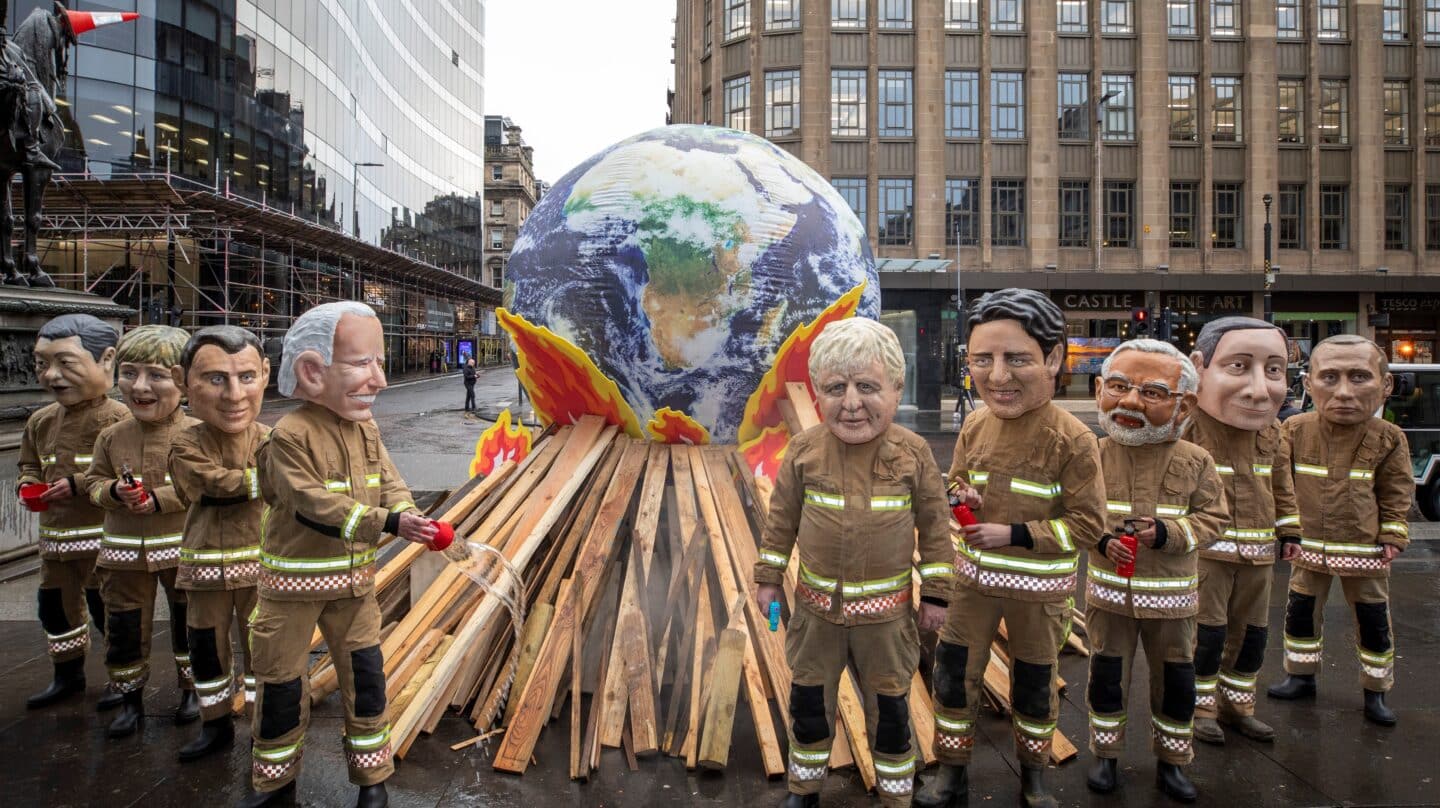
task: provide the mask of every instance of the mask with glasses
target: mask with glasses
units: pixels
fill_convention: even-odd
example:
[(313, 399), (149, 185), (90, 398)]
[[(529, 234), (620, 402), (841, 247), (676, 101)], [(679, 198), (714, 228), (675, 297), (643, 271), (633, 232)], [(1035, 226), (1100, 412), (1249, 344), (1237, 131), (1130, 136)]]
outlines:
[(1146, 404), (1158, 405), (1183, 396), (1183, 393), (1171, 391), (1166, 385), (1155, 382), (1136, 385), (1123, 378), (1113, 377), (1105, 380), (1103, 384), (1103, 390), (1110, 398), (1118, 400), (1125, 397), (1132, 390), (1138, 390), (1141, 400)]

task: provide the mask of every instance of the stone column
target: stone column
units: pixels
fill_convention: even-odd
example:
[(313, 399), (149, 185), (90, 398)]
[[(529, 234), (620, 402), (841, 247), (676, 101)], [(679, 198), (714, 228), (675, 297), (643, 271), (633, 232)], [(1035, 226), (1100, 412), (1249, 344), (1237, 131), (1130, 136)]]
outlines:
[(942, 0), (914, 0), (914, 61), (913, 70), (915, 197), (914, 219), (916, 257), (923, 258), (933, 253), (944, 254), (946, 248), (945, 213), (944, 66), (945, 31)]
[(1026, 75), (1026, 128), (1028, 172), (1026, 187), (1027, 219), (1026, 228), (1030, 270), (1036, 270), (1058, 261), (1058, 180), (1057, 83), (1056, 2), (1036, 2), (1028, 4), (1026, 23), (1029, 69)]

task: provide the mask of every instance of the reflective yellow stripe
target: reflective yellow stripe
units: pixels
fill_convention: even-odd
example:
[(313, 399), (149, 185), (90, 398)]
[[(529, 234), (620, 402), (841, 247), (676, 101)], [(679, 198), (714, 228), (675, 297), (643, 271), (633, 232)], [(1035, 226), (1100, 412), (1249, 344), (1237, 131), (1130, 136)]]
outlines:
[(1189, 511), (1188, 507), (1181, 505), (1156, 504), (1156, 516), (1172, 518), (1188, 516)]
[(103, 525), (96, 525), (69, 529), (51, 528), (43, 526), (39, 527), (39, 534), (41, 538), (52, 539), (67, 539), (96, 537), (103, 534)]
[(379, 732), (370, 735), (354, 737), (345, 736), (345, 742), (348, 747), (354, 750), (361, 751), (379, 748), (390, 740), (390, 728), (388, 724)]
[(1244, 529), (1226, 528), (1223, 532), (1223, 537), (1235, 540), (1244, 541), (1268, 541), (1274, 539), (1275, 533), (1274, 528), (1248, 529)]
[(1215, 467), (1217, 472), (1222, 475), (1231, 475), (1235, 474), (1234, 468), (1228, 465), (1219, 464), (1217, 463)]
[[(876, 596), (904, 589), (910, 582), (910, 573), (908, 570), (893, 577), (852, 583), (848, 582), (843, 585), (841, 592), (847, 598)], [(816, 575), (802, 562), (800, 566), (801, 581), (811, 588), (834, 595), (837, 585), (837, 580)]]
[(908, 775), (913, 774), (916, 763), (914, 756), (910, 756), (907, 760), (896, 763), (888, 763), (877, 758), (872, 761), (877, 775), (884, 776), (890, 779), (896, 779)]
[(1010, 490), (1015, 493), (1019, 493), (1044, 499), (1054, 499), (1061, 495), (1061, 487), (1059, 483), (1043, 484), (1017, 478), (1010, 478)]
[(1074, 573), (1078, 567), (1078, 555), (1072, 555), (1067, 558), (1043, 561), (989, 553), (974, 549), (964, 542), (958, 542), (957, 549), (960, 553), (982, 567), (1044, 575), (1056, 575)]
[(788, 557), (776, 552), (762, 548), (759, 553), (760, 560), (767, 565), (783, 569), (788, 566)]
[(940, 729), (953, 734), (961, 734), (970, 732), (973, 725), (971, 721), (960, 719), (951, 719), (936, 713), (934, 716), (936, 726)]
[(1131, 503), (1122, 501), (1113, 501), (1107, 500), (1106, 507), (1107, 512), (1111, 513), (1130, 514), (1134, 511)]
[(182, 561), (201, 564), (229, 563), (239, 561), (254, 560), (260, 558), (261, 548), (257, 545), (249, 547), (229, 550), (198, 550), (181, 547), (180, 557)]
[(270, 763), (278, 763), (286, 761), (293, 757), (300, 748), (302, 743), (298, 742), (291, 745), (270, 750), (263, 750), (257, 746), (252, 749), (253, 756)]
[(790, 757), (795, 761), (808, 764), (820, 764), (827, 763), (830, 757), (831, 753), (829, 749), (819, 750), (808, 750), (802, 749), (797, 746), (792, 745), (790, 751)]
[(924, 564), (919, 567), (919, 572), (922, 580), (929, 580), (937, 578), (946, 578), (953, 577), (953, 566), (949, 564), (939, 563)]
[(325, 484), (327, 491), (336, 492), (349, 492), (352, 486), (348, 480), (326, 480)]
[(1329, 473), (1328, 467), (1309, 465), (1295, 462), (1294, 467), (1296, 473), (1309, 476), (1326, 477)]
[(319, 573), (350, 569), (372, 563), (376, 557), (376, 550), (370, 549), (352, 556), (343, 556), (319, 559), (313, 558), (287, 558), (262, 551), (260, 556), (262, 565), (274, 571), (297, 573)]
[(412, 503), (407, 501), (399, 503), (390, 508), (390, 513), (399, 513), (414, 509), (417, 507)]
[(257, 468), (246, 468), (244, 472), (250, 500), (254, 500), (259, 498), (260, 494), (259, 490)]
[(341, 531), (342, 539), (348, 541), (352, 541), (354, 532), (364, 514), (368, 511), (369, 507), (359, 503), (355, 503), (350, 510)]
[(989, 476), (988, 472), (972, 470), (968, 472), (969, 483), (973, 486), (988, 484)]
[(379, 488), (381, 485), (381, 475), (378, 473), (366, 475), (366, 488)]
[(1092, 712), (1089, 714), (1091, 725), (1099, 729), (1116, 729), (1122, 726), (1126, 723), (1126, 717), (1123, 716), (1115, 718), (1102, 717)]
[(1300, 522), (1300, 518), (1298, 514), (1292, 514), (1290, 515), (1283, 516), (1276, 520), (1276, 527), (1282, 527), (1299, 526)]
[(1016, 716), (1012, 712), (1013, 724), (1027, 734), (1040, 739), (1045, 739), (1050, 737), (1053, 733), (1056, 727), (1054, 722), (1039, 724), (1026, 721)]
[(171, 534), (146, 537), (110, 534), (106, 532), (101, 540), (103, 544), (119, 547), (140, 547), (144, 546), (157, 547), (181, 543), (184, 534)]
[(1383, 532), (1388, 532), (1403, 536), (1408, 536), (1408, 525), (1403, 522), (1382, 522), (1379, 529)]
[(1075, 549), (1067, 527), (1063, 519), (1051, 519), (1048, 523), (1051, 528), (1057, 542), (1063, 551), (1070, 552)]
[(838, 496), (831, 494), (810, 489), (805, 489), (804, 497), (805, 503), (832, 509), (844, 509), (845, 505), (845, 500), (843, 496)]
[(1190, 524), (1187, 517), (1181, 517), (1176, 521), (1182, 528), (1186, 538), (1186, 546), (1187, 552), (1195, 550), (1198, 544)]
[(1366, 469), (1350, 469), (1348, 472), (1348, 478), (1352, 480), (1359, 480), (1366, 481), (1374, 479), (1374, 471)]
[(1087, 575), (1108, 585), (1122, 588), (1128, 586), (1135, 589), (1142, 589), (1155, 591), (1168, 590), (1185, 591), (1194, 587), (1198, 584), (1198, 576), (1176, 577), (1171, 578), (1155, 577), (1142, 577), (1138, 576), (1127, 578), (1096, 567), (1090, 567), (1087, 571)]
[(1165, 733), (1174, 736), (1187, 737), (1192, 734), (1192, 727), (1188, 724), (1180, 724), (1168, 721), (1156, 716), (1152, 715), (1152, 721), (1155, 727)]
[(893, 511), (906, 510), (910, 509), (912, 502), (912, 498), (909, 494), (900, 496), (876, 496), (871, 498), (870, 507), (871, 511)]
[(1383, 552), (1383, 546), (1376, 544), (1363, 544), (1332, 542), (1302, 538), (1301, 545), (1305, 548), (1328, 554), (1368, 556), (1380, 556)]
[(1252, 472), (1257, 476), (1272, 476), (1273, 467), (1269, 464), (1252, 464)]

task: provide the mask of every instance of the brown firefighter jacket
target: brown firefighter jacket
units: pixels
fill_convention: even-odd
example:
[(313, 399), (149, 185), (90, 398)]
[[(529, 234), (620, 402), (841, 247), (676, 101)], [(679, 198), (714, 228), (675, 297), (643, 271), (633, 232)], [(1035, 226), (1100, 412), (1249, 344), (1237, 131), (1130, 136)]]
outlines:
[(267, 507), (261, 523), (261, 566), (259, 594), (269, 599), (319, 601), (364, 596), (372, 591), (377, 546), (383, 532), (395, 532), (400, 512), (415, 508), (409, 490), (390, 459), (374, 421), (351, 422), (314, 403), (306, 403), (279, 421), (259, 450), (260, 485)]
[(39, 514), (40, 552), (44, 560), (69, 560), (95, 556), (100, 549), (105, 514), (86, 495), (80, 478), (93, 460), (93, 446), (100, 432), (109, 426), (130, 417), (128, 409), (120, 402), (108, 397), (101, 397), (66, 408), (58, 403), (47, 405), (31, 415), (23, 431), (18, 466), (17, 490), (25, 484), (40, 482), (51, 484), (66, 477), (70, 479), (73, 496), (68, 499), (50, 503), (48, 510)]
[(1096, 544), (1104, 531), (1105, 500), (1096, 437), (1079, 419), (1050, 403), (1014, 419), (999, 419), (988, 408), (977, 411), (964, 425), (957, 441), (949, 476), (952, 481), (967, 481), (981, 492), (983, 503), (976, 515), (981, 522), (1012, 524), (1012, 541), (1028, 537), (1029, 545), (1015, 544), (992, 550), (975, 550), (961, 539), (956, 541), (956, 583), (992, 596), (1039, 602), (1061, 602), (1072, 596), (1077, 578), (1079, 547)]
[(227, 433), (202, 422), (195, 422), (178, 435), (170, 452), (169, 465), (176, 486), (190, 504), (185, 521), (177, 581), (179, 588), (191, 590), (232, 590), (256, 586), (260, 565), (260, 523), (264, 503), (261, 498), (256, 453), (271, 428), (257, 422), (236, 434)]
[(1106, 493), (1107, 535), (1118, 536), (1126, 518), (1153, 517), (1157, 524), (1157, 542), (1163, 532), (1164, 542), (1157, 547), (1138, 546), (1132, 578), (1118, 575), (1113, 562), (1100, 550), (1101, 542), (1088, 546), (1086, 605), (1134, 618), (1184, 618), (1198, 614), (1198, 551), (1214, 542), (1228, 521), (1223, 484), (1208, 452), (1184, 440), (1128, 447), (1107, 437), (1099, 441)]
[(822, 423), (791, 439), (777, 478), (754, 577), (757, 583), (780, 585), (794, 546), (800, 548), (796, 599), (828, 622), (845, 625), (874, 624), (896, 619), (909, 611), (912, 588), (912, 563), (919, 538), (921, 597), (944, 606), (950, 597), (953, 551), (949, 540), (947, 499), (940, 470), (926, 441), (905, 428), (891, 425), (884, 434), (862, 445), (845, 444)]
[(1381, 577), (1389, 575), (1389, 564), (1383, 558), (1381, 545), (1390, 544), (1403, 550), (1408, 544), (1408, 516), (1415, 491), (1407, 438), (1398, 426), (1374, 417), (1356, 426), (1338, 426), (1323, 421), (1313, 412), (1293, 417), (1283, 424), (1292, 449), (1295, 474), (1295, 492), (1299, 504), (1301, 551), (1295, 566), (1317, 572), (1344, 576)]
[[(84, 477), (84, 487), (89, 500), (104, 510), (104, 532), (97, 564), (101, 568), (153, 572), (176, 567), (179, 562), (182, 533), (186, 515), (186, 503), (173, 485), (166, 464), (174, 438), (195, 422), (178, 405), (172, 415), (163, 422), (151, 423), (129, 418), (103, 430), (95, 442), (92, 461)], [(129, 467), (135, 481), (149, 493), (158, 510), (142, 515), (132, 513), (118, 496), (118, 486), (125, 485), (122, 475), (123, 466)]]
[(1274, 421), (1258, 432), (1252, 432), (1225, 425), (1198, 408), (1182, 437), (1208, 451), (1224, 484), (1230, 518), (1215, 543), (1201, 549), (1201, 558), (1243, 565), (1271, 565), (1275, 562), (1276, 537), (1299, 536), (1299, 519), (1290, 464), (1290, 448), (1282, 433), (1280, 422)]

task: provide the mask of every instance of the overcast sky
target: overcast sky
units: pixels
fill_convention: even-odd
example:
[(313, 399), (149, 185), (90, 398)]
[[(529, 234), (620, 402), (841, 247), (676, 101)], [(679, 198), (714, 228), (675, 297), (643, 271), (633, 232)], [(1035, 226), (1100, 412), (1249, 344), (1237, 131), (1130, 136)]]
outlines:
[(534, 169), (538, 179), (553, 183), (580, 162), (614, 142), (665, 124), (666, 92), (674, 78), (670, 41), (674, 33), (675, 0), (626, 0), (617, 3), (582, 0), (486, 0), (485, 115), (505, 115), (522, 128), (524, 141), (534, 148)]

